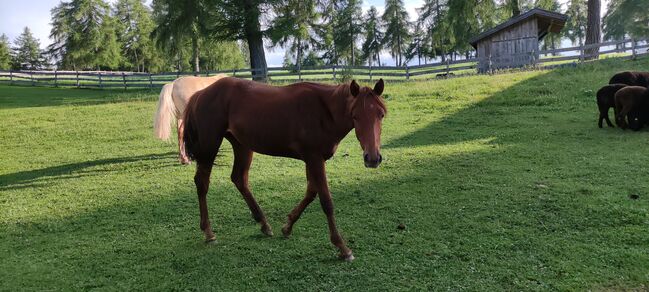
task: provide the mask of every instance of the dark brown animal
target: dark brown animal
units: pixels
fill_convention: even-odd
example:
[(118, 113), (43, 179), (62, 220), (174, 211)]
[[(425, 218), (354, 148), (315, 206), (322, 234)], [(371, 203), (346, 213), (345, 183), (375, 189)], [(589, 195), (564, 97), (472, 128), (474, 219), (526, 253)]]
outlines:
[(649, 72), (642, 72), (627, 71), (621, 72), (616, 74), (610, 79), (609, 84), (625, 84), (631, 86), (640, 86), (645, 87), (649, 86)]
[(333, 156), (340, 141), (353, 129), (361, 145), (365, 167), (377, 168), (381, 162), (380, 141), (382, 120), (387, 110), (381, 95), (384, 88), (383, 79), (379, 80), (373, 88), (361, 87), (354, 81), (349, 84), (335, 86), (312, 83), (298, 83), (282, 87), (275, 87), (251, 81), (233, 78), (223, 78), (192, 97), (186, 108), (184, 118), (185, 123), (184, 136), (187, 154), (198, 163), (194, 179), (198, 193), (200, 212), (200, 226), (208, 242), (216, 239), (210, 225), (206, 198), (212, 166), (223, 139), (227, 139), (232, 145), (234, 157), (231, 179), (244, 198), (252, 213), (254, 219), (261, 224), (262, 234), (272, 235), (271, 228), (263, 212), (255, 200), (248, 186), (248, 173), (254, 152), (275, 156), (295, 158), (304, 161), (306, 165), (307, 188), (305, 197), (290, 213), (282, 231), (286, 238), (290, 235), (294, 224), (308, 205), (318, 196), (323, 210), (327, 218), (331, 242), (340, 250), (340, 259), (354, 260), (352, 252), (346, 245), (337, 229), (334, 216), (334, 208), (325, 173), (325, 162)]
[(649, 88), (638, 86), (628, 86), (621, 89), (615, 94), (616, 122), (619, 127), (623, 129), (629, 128), (636, 131), (649, 122)]
[(596, 99), (599, 110), (599, 114), (598, 125), (600, 129), (604, 119), (609, 127), (614, 127), (608, 116), (609, 109), (612, 108), (615, 110), (615, 93), (619, 90), (627, 86), (626, 84), (611, 84), (603, 87), (599, 90), (596, 95)]

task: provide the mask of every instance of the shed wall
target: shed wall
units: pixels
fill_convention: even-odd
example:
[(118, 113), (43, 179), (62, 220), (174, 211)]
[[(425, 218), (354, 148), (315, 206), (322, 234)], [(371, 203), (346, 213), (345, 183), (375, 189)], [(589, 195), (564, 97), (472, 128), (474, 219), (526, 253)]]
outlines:
[[(480, 41), (477, 45), (478, 47), (478, 56), (487, 59), (491, 57), (491, 69), (514, 67), (519, 67), (531, 64), (538, 59), (538, 29), (537, 18), (534, 17), (507, 28), (497, 33), (490, 37)], [(488, 60), (480, 61), (479, 67), (481, 71), (485, 71), (489, 69)]]

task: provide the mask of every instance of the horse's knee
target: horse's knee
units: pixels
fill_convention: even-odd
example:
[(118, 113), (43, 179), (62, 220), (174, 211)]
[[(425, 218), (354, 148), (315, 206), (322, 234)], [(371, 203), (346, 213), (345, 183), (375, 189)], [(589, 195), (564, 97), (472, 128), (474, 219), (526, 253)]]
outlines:
[(230, 177), (231, 178), (231, 182), (238, 188), (236, 189), (241, 189), (245, 187), (245, 183), (242, 175), (235, 172), (233, 172)]

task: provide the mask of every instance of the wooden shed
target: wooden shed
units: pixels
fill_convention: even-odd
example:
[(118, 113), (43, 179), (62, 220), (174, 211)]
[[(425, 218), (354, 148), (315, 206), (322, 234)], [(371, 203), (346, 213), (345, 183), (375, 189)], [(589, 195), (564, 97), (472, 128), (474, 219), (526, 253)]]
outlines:
[(533, 64), (538, 60), (539, 54), (539, 43), (549, 32), (558, 33), (564, 26), (567, 19), (566, 15), (538, 8), (533, 9), (514, 17), (505, 22), (470, 39), (470, 44), (477, 50), (477, 56), (480, 60), (478, 66), (479, 72), (484, 72), (492, 69), (520, 67)]

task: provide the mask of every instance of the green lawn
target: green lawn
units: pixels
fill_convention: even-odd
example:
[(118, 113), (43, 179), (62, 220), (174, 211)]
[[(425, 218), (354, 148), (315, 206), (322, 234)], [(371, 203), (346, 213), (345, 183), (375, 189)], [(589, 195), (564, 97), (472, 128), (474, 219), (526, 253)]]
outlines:
[[(262, 237), (241, 196), (229, 181), (232, 154), (226, 142), (213, 172), (208, 201), (218, 244), (206, 245), (199, 227), (198, 207), (193, 180), (194, 166), (184, 167), (177, 163), (175, 145), (154, 140), (151, 127), (158, 92), (0, 87), (0, 290), (292, 290), (522, 290), (649, 289), (649, 183), (647, 173), (649, 131), (634, 132), (596, 127), (597, 110), (594, 94), (615, 71), (649, 69), (649, 58), (634, 61), (606, 60), (573, 68), (476, 76), (433, 81), (387, 84), (385, 93), (390, 111), (383, 126), (383, 165), (377, 170), (363, 168), (359, 143), (351, 133), (328, 164), (328, 177), (334, 198), (339, 229), (357, 258), (352, 264), (336, 260), (336, 250), (329, 242), (325, 217), (316, 199), (296, 224), (291, 239)], [(256, 155), (250, 175), (252, 189), (278, 235), (289, 211), (302, 199), (305, 188), (304, 168), (300, 161)]]

